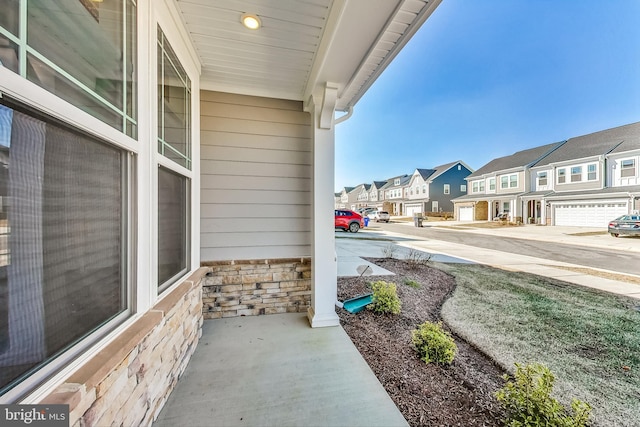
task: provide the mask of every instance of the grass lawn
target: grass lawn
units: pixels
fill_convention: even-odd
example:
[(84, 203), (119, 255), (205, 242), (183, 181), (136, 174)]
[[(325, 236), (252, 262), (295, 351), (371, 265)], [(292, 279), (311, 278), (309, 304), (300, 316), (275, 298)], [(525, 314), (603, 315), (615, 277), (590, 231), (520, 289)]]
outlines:
[(588, 402), (593, 408), (592, 419), (597, 425), (637, 426), (640, 418), (640, 301), (593, 290), (526, 273), (509, 272), (481, 265), (463, 264), (433, 264), (456, 277), (457, 287), (455, 293), (443, 306), (442, 315), (449, 326), (458, 334), (482, 350), (508, 371), (514, 372), (514, 363), (542, 363), (549, 367), (556, 377), (554, 394), (568, 408), (572, 397)]

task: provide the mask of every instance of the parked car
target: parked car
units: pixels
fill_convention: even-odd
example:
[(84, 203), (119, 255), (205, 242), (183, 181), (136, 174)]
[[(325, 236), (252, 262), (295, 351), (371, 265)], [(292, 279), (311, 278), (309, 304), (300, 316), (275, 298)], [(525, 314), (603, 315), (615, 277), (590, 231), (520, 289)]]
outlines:
[(368, 218), (373, 221), (380, 222), (389, 222), (390, 216), (388, 212), (384, 211), (374, 211), (368, 214)]
[(608, 227), (608, 231), (613, 237), (617, 237), (621, 234), (630, 235), (640, 236), (640, 215), (623, 215), (609, 222)]
[(355, 233), (361, 228), (364, 227), (363, 217), (359, 214), (351, 210), (335, 210), (335, 216), (334, 220), (335, 228)]

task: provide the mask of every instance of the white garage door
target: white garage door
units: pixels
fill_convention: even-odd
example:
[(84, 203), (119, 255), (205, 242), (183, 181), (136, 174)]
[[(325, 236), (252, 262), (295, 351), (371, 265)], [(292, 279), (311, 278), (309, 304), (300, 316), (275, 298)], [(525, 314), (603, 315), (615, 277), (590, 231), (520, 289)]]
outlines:
[(408, 216), (412, 217), (416, 214), (418, 214), (422, 213), (421, 204), (415, 205), (416, 204), (412, 205), (406, 205), (405, 208), (405, 215)]
[(470, 207), (460, 207), (459, 210), (459, 220), (462, 221), (473, 221), (473, 207), (468, 206)]
[(579, 204), (555, 205), (555, 225), (562, 226), (579, 226), (602, 227), (606, 227), (609, 221), (617, 217), (628, 213), (627, 203), (589, 203)]

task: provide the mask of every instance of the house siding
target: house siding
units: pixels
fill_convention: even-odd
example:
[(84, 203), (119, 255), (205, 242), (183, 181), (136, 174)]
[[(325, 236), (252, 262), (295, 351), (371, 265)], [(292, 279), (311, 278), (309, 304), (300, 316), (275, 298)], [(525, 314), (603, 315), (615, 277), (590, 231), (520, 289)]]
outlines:
[(312, 165), (310, 116), (302, 110), (302, 102), (255, 97), (208, 91), (201, 91), (201, 261), (289, 258), (311, 256), (311, 169)]
[[(462, 165), (459, 171), (457, 165), (454, 166), (433, 180), (429, 187), (429, 191), (430, 201), (437, 201), (439, 209), (442, 209), (443, 212), (454, 212), (454, 205), (452, 199), (468, 194), (460, 190), (460, 185), (467, 185), (465, 178), (472, 172)], [(444, 185), (449, 183), (450, 189), (450, 194), (444, 194)]]

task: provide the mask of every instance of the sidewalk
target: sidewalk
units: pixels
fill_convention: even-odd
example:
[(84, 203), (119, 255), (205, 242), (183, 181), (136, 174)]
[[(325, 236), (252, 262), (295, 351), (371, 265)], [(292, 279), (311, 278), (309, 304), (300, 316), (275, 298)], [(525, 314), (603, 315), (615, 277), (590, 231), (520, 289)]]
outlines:
[[(498, 251), (431, 239), (422, 239), (412, 236), (385, 231), (380, 228), (373, 227), (355, 235), (336, 237), (336, 250), (338, 258), (338, 276), (359, 274), (354, 271), (358, 263), (369, 264), (357, 257), (382, 257), (381, 248), (393, 246), (395, 257), (402, 258), (411, 250), (419, 250), (433, 255), (431, 260), (443, 262), (469, 262), (483, 264), (511, 271), (521, 271), (561, 280), (579, 285), (640, 299), (640, 284), (626, 282), (602, 276), (614, 277), (619, 273), (567, 263)], [(472, 232), (557, 242), (586, 246), (614, 248), (620, 250), (618, 240), (608, 235), (592, 235), (594, 228), (576, 227), (544, 227), (544, 233), (540, 233), (542, 227), (532, 226), (484, 229), (478, 228), (463, 228), (460, 232)], [(640, 246), (640, 239), (621, 239), (638, 251), (634, 245)], [(452, 221), (443, 222), (447, 227), (460, 226)], [(601, 244), (598, 239), (603, 237), (608, 240)], [(575, 236), (574, 233), (588, 233), (588, 235)], [(471, 223), (462, 223), (469, 227)], [(630, 277), (640, 277), (624, 274)], [(406, 225), (413, 226), (413, 222)]]

